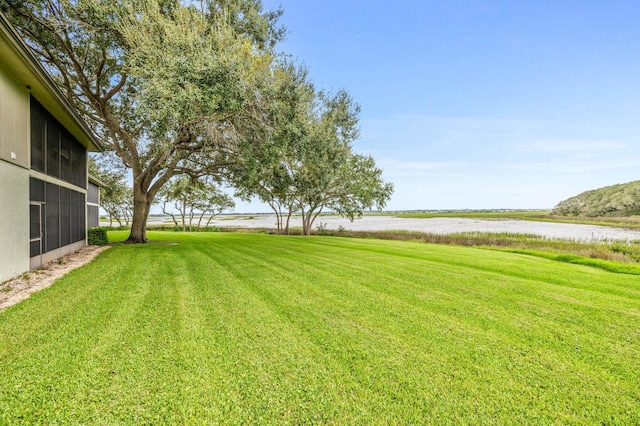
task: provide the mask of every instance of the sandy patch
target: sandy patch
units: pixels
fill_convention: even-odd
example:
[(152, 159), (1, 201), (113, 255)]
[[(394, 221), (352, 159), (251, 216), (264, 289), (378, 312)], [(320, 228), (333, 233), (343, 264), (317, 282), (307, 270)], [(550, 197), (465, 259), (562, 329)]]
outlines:
[(1, 311), (27, 298), (34, 293), (52, 285), (54, 281), (72, 270), (84, 265), (93, 259), (100, 253), (111, 246), (86, 246), (80, 250), (44, 265), (41, 268), (29, 271), (6, 282), (0, 283), (0, 311)]

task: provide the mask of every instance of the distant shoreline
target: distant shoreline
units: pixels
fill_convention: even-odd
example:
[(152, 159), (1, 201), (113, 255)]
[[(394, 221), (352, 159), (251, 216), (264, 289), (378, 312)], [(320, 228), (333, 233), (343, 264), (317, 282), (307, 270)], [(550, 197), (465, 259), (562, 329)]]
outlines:
[[(430, 233), (442, 235), (462, 232), (507, 233), (533, 234), (548, 238), (581, 241), (587, 242), (594, 241), (640, 241), (640, 230), (635, 230), (605, 226), (549, 222), (540, 222), (529, 220), (507, 219), (436, 218), (419, 219), (413, 218), (399, 218), (391, 216), (377, 215), (366, 215), (352, 222), (347, 219), (337, 216), (322, 216), (317, 219), (314, 225), (314, 229), (319, 226), (335, 230), (341, 229), (357, 231), (373, 231), (400, 230)], [(217, 218), (212, 221), (212, 225), (227, 228), (276, 228), (275, 215), (255, 215), (253, 216), (242, 216), (236, 219), (224, 218)], [(299, 217), (291, 217), (291, 227), (301, 226), (301, 221)]]

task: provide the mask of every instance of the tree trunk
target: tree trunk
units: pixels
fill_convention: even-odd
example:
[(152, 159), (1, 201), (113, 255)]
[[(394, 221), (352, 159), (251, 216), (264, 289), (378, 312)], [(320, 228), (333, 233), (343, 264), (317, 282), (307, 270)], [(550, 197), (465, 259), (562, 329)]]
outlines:
[(308, 222), (311, 213), (305, 213), (304, 207), (301, 211), (302, 216), (303, 234), (303, 235), (308, 236), (310, 235), (310, 225)]
[(163, 214), (168, 215), (170, 216), (173, 222), (175, 227), (177, 227), (179, 226), (174, 214), (166, 210), (166, 203), (167, 205), (166, 199), (163, 203), (162, 210)]
[(277, 226), (277, 233), (280, 234), (283, 232), (283, 227), (282, 212), (280, 208), (279, 207), (276, 211), (275, 209), (276, 214)]
[(205, 210), (203, 210), (198, 220), (197, 227), (197, 231), (199, 232), (201, 228), (201, 223), (205, 214)]
[(130, 235), (126, 242), (127, 243), (147, 243), (148, 241), (146, 235), (146, 224), (151, 204), (151, 200), (148, 193), (141, 190), (134, 182), (134, 194), (133, 211)]
[(294, 209), (294, 204), (295, 203), (291, 202), (287, 204), (287, 215), (285, 229), (285, 234), (289, 236), (290, 230), (290, 223), (293, 213), (299, 209), (297, 208)]
[(186, 202), (183, 201), (182, 208), (182, 209), (180, 212), (182, 223), (182, 232), (185, 232), (186, 230), (186, 216), (185, 218), (186, 212)]
[[(193, 208), (191, 208), (189, 214), (189, 231), (192, 232), (193, 232), (193, 222), (195, 215), (194, 217), (194, 212)], [(198, 227), (199, 229), (199, 224)]]
[(280, 210), (280, 206), (275, 203), (272, 198), (271, 202), (267, 201), (267, 203), (274, 212), (276, 216), (277, 233), (280, 234), (282, 231), (282, 215)]
[(316, 212), (317, 206), (313, 207), (309, 207), (309, 209), (306, 213), (302, 209), (303, 233), (305, 235), (311, 235), (312, 226), (316, 219), (323, 210), (322, 205)]
[(284, 233), (285, 235), (289, 235), (290, 221), (292, 214), (292, 212), (290, 208), (287, 214), (286, 224), (285, 226)]

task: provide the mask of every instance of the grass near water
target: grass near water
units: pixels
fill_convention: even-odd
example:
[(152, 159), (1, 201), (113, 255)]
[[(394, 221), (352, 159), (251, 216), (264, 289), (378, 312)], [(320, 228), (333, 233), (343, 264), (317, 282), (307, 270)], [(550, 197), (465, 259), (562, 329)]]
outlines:
[(466, 232), (447, 234), (437, 234), (402, 230), (390, 231), (321, 230), (314, 233), (318, 235), (328, 235), (355, 238), (372, 238), (376, 239), (421, 242), (443, 245), (453, 245), (498, 250), (547, 258), (569, 263), (586, 265), (600, 268), (613, 272), (640, 275), (640, 242), (608, 241), (586, 242), (547, 238), (540, 235), (516, 233), (500, 233)]
[[(312, 423), (347, 424), (514, 424), (633, 424), (640, 421), (640, 286), (639, 277), (524, 255), (480, 249), (393, 241), (232, 233), (190, 234), (150, 232), (151, 239), (179, 244), (116, 245), (87, 266), (68, 275), (51, 287), (0, 314), (0, 424), (247, 424), (289, 424)], [(125, 233), (112, 232), (110, 237), (123, 240)]]
[(427, 219), (432, 218), (461, 218), (491, 220), (497, 220), (510, 219), (565, 223), (618, 227), (633, 229), (640, 229), (640, 217), (636, 216), (615, 217), (609, 216), (589, 217), (591, 216), (565, 216), (552, 214), (552, 211), (546, 210), (473, 210), (469, 211), (437, 211), (433, 212), (425, 211), (395, 212), (392, 213), (394, 217), (407, 218)]

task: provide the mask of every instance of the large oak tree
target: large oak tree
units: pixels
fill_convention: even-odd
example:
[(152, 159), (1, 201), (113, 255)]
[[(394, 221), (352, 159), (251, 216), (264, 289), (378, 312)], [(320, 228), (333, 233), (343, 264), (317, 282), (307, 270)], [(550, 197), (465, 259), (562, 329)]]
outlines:
[(129, 242), (146, 242), (146, 221), (151, 204), (160, 189), (172, 176), (183, 173), (195, 175), (220, 173), (233, 159), (239, 141), (260, 141), (267, 123), (264, 111), (271, 98), (269, 93), (273, 74), (273, 48), (284, 32), (277, 24), (281, 11), (264, 12), (260, 0), (210, 0), (194, 3), (175, 0), (19, 0), (3, 0), (0, 5), (58, 82), (67, 98), (94, 128), (96, 132), (133, 172), (133, 216)]

